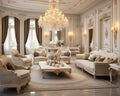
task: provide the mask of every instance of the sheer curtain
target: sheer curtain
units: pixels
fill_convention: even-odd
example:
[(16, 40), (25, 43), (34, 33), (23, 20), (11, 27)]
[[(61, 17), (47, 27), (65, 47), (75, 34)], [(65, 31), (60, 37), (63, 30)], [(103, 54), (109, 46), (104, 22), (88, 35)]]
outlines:
[(15, 26), (14, 17), (9, 17), (8, 22), (8, 29), (7, 36), (5, 40), (4, 47), (4, 52), (6, 55), (10, 55), (11, 53), (11, 49), (17, 49), (17, 44), (15, 34)]
[(26, 44), (26, 52), (27, 54), (31, 54), (34, 50), (35, 48), (39, 47), (39, 43), (37, 39), (36, 32), (35, 23), (35, 19), (30, 19), (30, 24), (28, 38)]

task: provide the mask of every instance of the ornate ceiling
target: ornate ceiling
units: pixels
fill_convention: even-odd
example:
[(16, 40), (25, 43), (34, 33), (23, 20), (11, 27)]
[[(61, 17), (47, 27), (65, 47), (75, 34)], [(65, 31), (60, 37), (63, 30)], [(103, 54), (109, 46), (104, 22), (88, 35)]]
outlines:
[[(25, 11), (36, 12), (42, 12), (42, 13), (44, 12), (48, 9), (49, 5), (49, 0), (0, 0), (0, 6), (3, 7), (14, 9)], [(59, 0), (59, 7), (64, 13), (73, 14), (79, 14), (84, 12), (92, 7), (96, 5), (102, 1), (104, 0)]]

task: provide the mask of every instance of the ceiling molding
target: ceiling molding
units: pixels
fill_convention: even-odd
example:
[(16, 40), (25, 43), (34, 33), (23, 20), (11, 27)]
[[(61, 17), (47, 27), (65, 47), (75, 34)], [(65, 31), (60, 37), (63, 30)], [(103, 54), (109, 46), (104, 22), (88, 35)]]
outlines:
[[(49, 0), (0, 0), (0, 6), (13, 9), (25, 11), (32, 12), (39, 12), (44, 13), (49, 7)], [(79, 14), (84, 12), (97, 4), (98, 4), (102, 1), (104, 0), (59, 0), (59, 7), (61, 10), (62, 11), (67, 14)]]

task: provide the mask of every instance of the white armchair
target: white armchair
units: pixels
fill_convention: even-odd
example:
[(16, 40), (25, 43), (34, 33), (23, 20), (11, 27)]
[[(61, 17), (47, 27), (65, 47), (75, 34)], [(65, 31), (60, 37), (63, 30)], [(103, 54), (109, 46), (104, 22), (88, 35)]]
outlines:
[(47, 51), (45, 47), (41, 46), (37, 48), (36, 48), (34, 53), (33, 54), (34, 58), (33, 56), (33, 61), (34, 63), (38, 63), (40, 61), (46, 61), (47, 59)]
[(65, 47), (61, 48), (61, 57), (60, 55), (61, 60), (62, 60), (69, 64), (70, 62), (71, 56), (71, 52), (69, 48)]
[(12, 56), (12, 61), (13, 63), (23, 67), (27, 69), (31, 69), (30, 68), (32, 65), (32, 58), (28, 58), (26, 55), (22, 55), (17, 51), (19, 50), (14, 49), (13, 48), (11, 52)]
[(0, 87), (5, 88), (15, 88), (13, 87), (17, 88), (17, 92), (20, 93), (20, 91), (21, 87), (27, 85), (29, 83), (30, 79), (30, 70), (26, 70), (22, 68), (24, 67), (18, 66), (13, 64), (12, 60), (6, 56), (2, 55), (0, 55)]

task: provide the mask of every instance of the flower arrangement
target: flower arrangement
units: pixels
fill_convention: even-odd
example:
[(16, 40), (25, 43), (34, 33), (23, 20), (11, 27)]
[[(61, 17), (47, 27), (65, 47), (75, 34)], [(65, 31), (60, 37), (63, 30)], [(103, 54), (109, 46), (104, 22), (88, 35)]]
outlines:
[(61, 51), (59, 50), (55, 53), (50, 53), (48, 57), (47, 64), (51, 66), (60, 67), (60, 66), (63, 67), (65, 65), (60, 62), (60, 57)]

